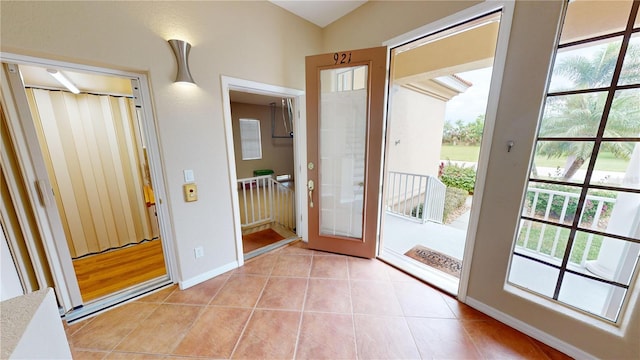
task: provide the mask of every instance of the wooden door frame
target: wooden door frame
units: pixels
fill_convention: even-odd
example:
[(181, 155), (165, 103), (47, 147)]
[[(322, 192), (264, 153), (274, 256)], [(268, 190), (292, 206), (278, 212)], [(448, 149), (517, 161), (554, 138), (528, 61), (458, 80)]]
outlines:
[[(386, 41), (383, 44), (388, 46), (389, 56), (393, 48), (409, 43), (423, 37), (460, 24), (477, 17), (496, 11), (501, 11), (501, 18), (497, 41), (490, 87), (486, 112), (484, 130), (478, 162), (478, 170), (476, 176), (476, 184), (468, 229), (463, 257), (464, 259), (457, 294), (458, 299), (463, 303), (466, 299), (471, 268), (471, 264), (483, 195), (496, 117), (508, 47), (515, 5), (514, 1), (502, 0), (488, 1), (471, 7)], [(385, 159), (386, 157), (386, 144), (385, 146)], [(504, 139), (506, 144), (509, 139)]]
[[(56, 288), (59, 304), (64, 312), (84, 306), (83, 310), (73, 317), (83, 316), (101, 307), (123, 301), (120, 297), (86, 307), (80, 294), (69, 250), (57, 210), (47, 209), (38, 200), (41, 195), (45, 203), (56, 204), (52, 194), (37, 187), (36, 182), (42, 178), (44, 166), (31, 156), (32, 151), (41, 152), (40, 145), (36, 139), (28, 138), (27, 133), (22, 128), (23, 123), (33, 122), (23, 88), (19, 89), (17, 84), (10, 84), (7, 74), (2, 68), (2, 90), (1, 99), (8, 123), (10, 135), (15, 145), (15, 150), (23, 172), (23, 179), (31, 203), (25, 205), (33, 208), (43, 240), (46, 255)], [(142, 105), (144, 118), (143, 129), (147, 143), (147, 151), (151, 178), (157, 203), (156, 209), (167, 271), (167, 275), (171, 282), (175, 282), (177, 268), (171, 216), (166, 201), (166, 186), (163, 172), (162, 161), (148, 78), (146, 74), (112, 69), (34, 57), (11, 53), (0, 52), (1, 63), (36, 66), (122, 77), (137, 81), (139, 85), (139, 95)], [(138, 293), (133, 289), (131, 293)]]
[(221, 83), (223, 103), (223, 113), (227, 154), (227, 160), (229, 179), (229, 189), (232, 200), (232, 213), (234, 224), (234, 239), (236, 247), (236, 268), (244, 265), (244, 258), (240, 215), (239, 198), (237, 188), (237, 177), (231, 111), (230, 90), (254, 94), (281, 97), (293, 98), (295, 115), (293, 124), (294, 134), (293, 148), (294, 154), (294, 180), (296, 212), (296, 233), (305, 240), (308, 236), (307, 219), (306, 206), (306, 197), (300, 195), (305, 193), (306, 171), (301, 171), (306, 161), (306, 131), (304, 91), (221, 75)]

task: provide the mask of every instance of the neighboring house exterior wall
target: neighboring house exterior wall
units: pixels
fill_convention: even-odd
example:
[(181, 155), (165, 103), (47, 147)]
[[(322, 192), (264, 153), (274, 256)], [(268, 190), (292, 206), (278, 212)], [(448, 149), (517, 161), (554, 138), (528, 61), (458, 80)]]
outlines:
[(392, 171), (423, 175), (437, 176), (440, 157), (446, 102), (442, 100), (399, 86), (395, 86), (391, 89), (390, 96), (391, 106), (388, 126), (389, 130), (388, 143), (388, 170)]

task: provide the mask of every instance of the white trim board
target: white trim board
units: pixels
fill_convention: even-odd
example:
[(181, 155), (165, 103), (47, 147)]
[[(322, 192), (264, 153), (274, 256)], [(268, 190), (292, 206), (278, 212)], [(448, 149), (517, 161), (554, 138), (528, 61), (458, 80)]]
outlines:
[(533, 338), (558, 350), (576, 359), (581, 359), (585, 360), (598, 358), (578, 348), (532, 326), (527, 323), (520, 320), (498, 310), (468, 296), (466, 299), (466, 304), (479, 311), (486, 314), (507, 325)]
[(224, 265), (211, 270), (188, 279), (178, 282), (180, 290), (184, 290), (213, 278), (236, 268), (240, 266), (237, 261), (233, 261)]

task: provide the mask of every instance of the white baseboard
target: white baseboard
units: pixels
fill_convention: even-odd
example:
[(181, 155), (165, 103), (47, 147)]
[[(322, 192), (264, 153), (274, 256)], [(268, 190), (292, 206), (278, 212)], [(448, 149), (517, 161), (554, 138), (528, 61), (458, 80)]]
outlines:
[(598, 358), (578, 348), (532, 326), (527, 323), (513, 317), (483, 303), (477, 300), (467, 296), (466, 300), (466, 304), (481, 312), (486, 314), (535, 339), (556, 349), (576, 359), (596, 359)]
[(186, 280), (181, 281), (178, 283), (181, 290), (184, 290), (198, 284), (213, 278), (217, 276), (239, 267), (237, 260), (204, 273)]

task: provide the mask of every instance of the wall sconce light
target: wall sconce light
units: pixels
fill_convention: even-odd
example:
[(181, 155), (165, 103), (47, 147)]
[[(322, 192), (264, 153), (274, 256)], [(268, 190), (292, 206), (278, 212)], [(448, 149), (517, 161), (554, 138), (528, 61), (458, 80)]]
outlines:
[(175, 82), (184, 82), (196, 84), (191, 75), (188, 64), (188, 57), (191, 46), (188, 42), (181, 40), (172, 39), (168, 41), (173, 51), (177, 61), (178, 68), (176, 77)]

